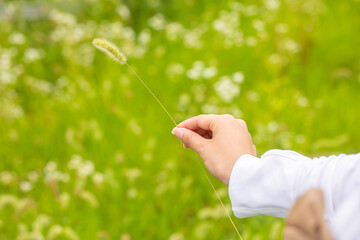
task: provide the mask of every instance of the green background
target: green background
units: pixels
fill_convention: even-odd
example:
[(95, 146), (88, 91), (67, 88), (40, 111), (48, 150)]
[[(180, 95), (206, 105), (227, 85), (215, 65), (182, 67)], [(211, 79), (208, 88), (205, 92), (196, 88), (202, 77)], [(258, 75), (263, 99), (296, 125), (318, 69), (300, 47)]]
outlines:
[[(113, 41), (128, 56), (128, 62), (150, 87), (178, 122), (195, 115), (211, 113), (220, 114), (228, 113), (246, 120), (259, 156), (269, 149), (292, 149), (308, 156), (315, 156), (358, 152), (360, 148), (359, 120), (360, 84), (360, 2), (356, 0), (332, 1), (309, 0), (225, 1), (202, 0), (102, 1), (49, 0), (45, 1), (0, 1), (0, 239), (205, 239), (238, 239), (236, 234), (190, 151), (182, 148), (182, 144), (171, 134), (172, 123), (143, 86), (124, 66), (118, 65), (103, 54), (95, 50), (91, 44), (92, 38), (99, 37)], [(233, 217), (244, 239), (280, 239), (284, 220), (261, 216), (238, 220)], [(231, 208), (226, 186), (211, 178), (230, 212)]]

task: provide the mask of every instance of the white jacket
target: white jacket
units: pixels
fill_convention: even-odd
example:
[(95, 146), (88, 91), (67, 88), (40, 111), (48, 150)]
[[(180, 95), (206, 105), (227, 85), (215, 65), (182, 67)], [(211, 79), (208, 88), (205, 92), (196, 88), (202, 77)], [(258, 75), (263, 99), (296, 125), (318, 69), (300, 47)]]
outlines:
[(311, 188), (320, 188), (323, 190), (325, 199), (325, 216), (335, 239), (344, 240), (351, 240), (360, 239), (360, 153), (352, 155), (348, 155), (342, 154), (338, 156), (321, 157), (312, 159), (295, 152), (287, 150), (270, 150), (259, 158), (246, 154), (240, 157), (235, 164), (230, 177), (229, 188), (229, 193), (233, 211), (236, 217), (243, 218), (261, 214), (283, 218), (287, 216), (289, 210), (295, 202), (298, 197), (302, 195)]

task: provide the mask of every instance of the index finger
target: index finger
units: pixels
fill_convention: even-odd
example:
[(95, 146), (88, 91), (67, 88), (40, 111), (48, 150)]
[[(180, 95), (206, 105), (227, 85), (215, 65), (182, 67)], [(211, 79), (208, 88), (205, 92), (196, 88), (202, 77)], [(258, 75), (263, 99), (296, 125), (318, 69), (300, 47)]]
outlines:
[(216, 120), (217, 120), (219, 116), (211, 114), (209, 115), (199, 115), (195, 117), (190, 118), (180, 123), (177, 127), (183, 127), (192, 130), (196, 130), (200, 129), (207, 130), (213, 130), (214, 124)]

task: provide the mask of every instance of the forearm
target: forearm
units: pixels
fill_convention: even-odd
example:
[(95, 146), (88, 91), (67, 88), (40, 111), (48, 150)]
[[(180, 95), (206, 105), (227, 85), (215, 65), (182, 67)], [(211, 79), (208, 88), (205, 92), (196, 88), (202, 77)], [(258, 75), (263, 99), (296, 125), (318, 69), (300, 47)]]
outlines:
[[(230, 179), (229, 188), (229, 193), (234, 213), (237, 217), (241, 218), (261, 214), (279, 217), (285, 217), (297, 198), (312, 188), (319, 188), (323, 190), (325, 199), (325, 212), (327, 218), (331, 218), (338, 204), (342, 201), (342, 197), (354, 188), (356, 179), (355, 177), (360, 171), (360, 154), (354, 155), (345, 155), (325, 157), (311, 159), (292, 151), (274, 150), (270, 150), (259, 158), (253, 157), (249, 155), (244, 155), (238, 159), (234, 166)], [(346, 187), (342, 187), (345, 183)]]

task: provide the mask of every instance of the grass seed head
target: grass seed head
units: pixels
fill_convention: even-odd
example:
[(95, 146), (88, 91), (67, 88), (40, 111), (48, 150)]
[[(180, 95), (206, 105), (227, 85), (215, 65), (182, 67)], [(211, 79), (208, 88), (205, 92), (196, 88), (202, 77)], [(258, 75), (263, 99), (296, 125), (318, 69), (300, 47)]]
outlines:
[(110, 57), (115, 61), (121, 64), (127, 63), (126, 62), (127, 58), (126, 57), (123, 53), (122, 54), (116, 46), (116, 45), (104, 39), (96, 38), (92, 42), (95, 47), (106, 54)]

